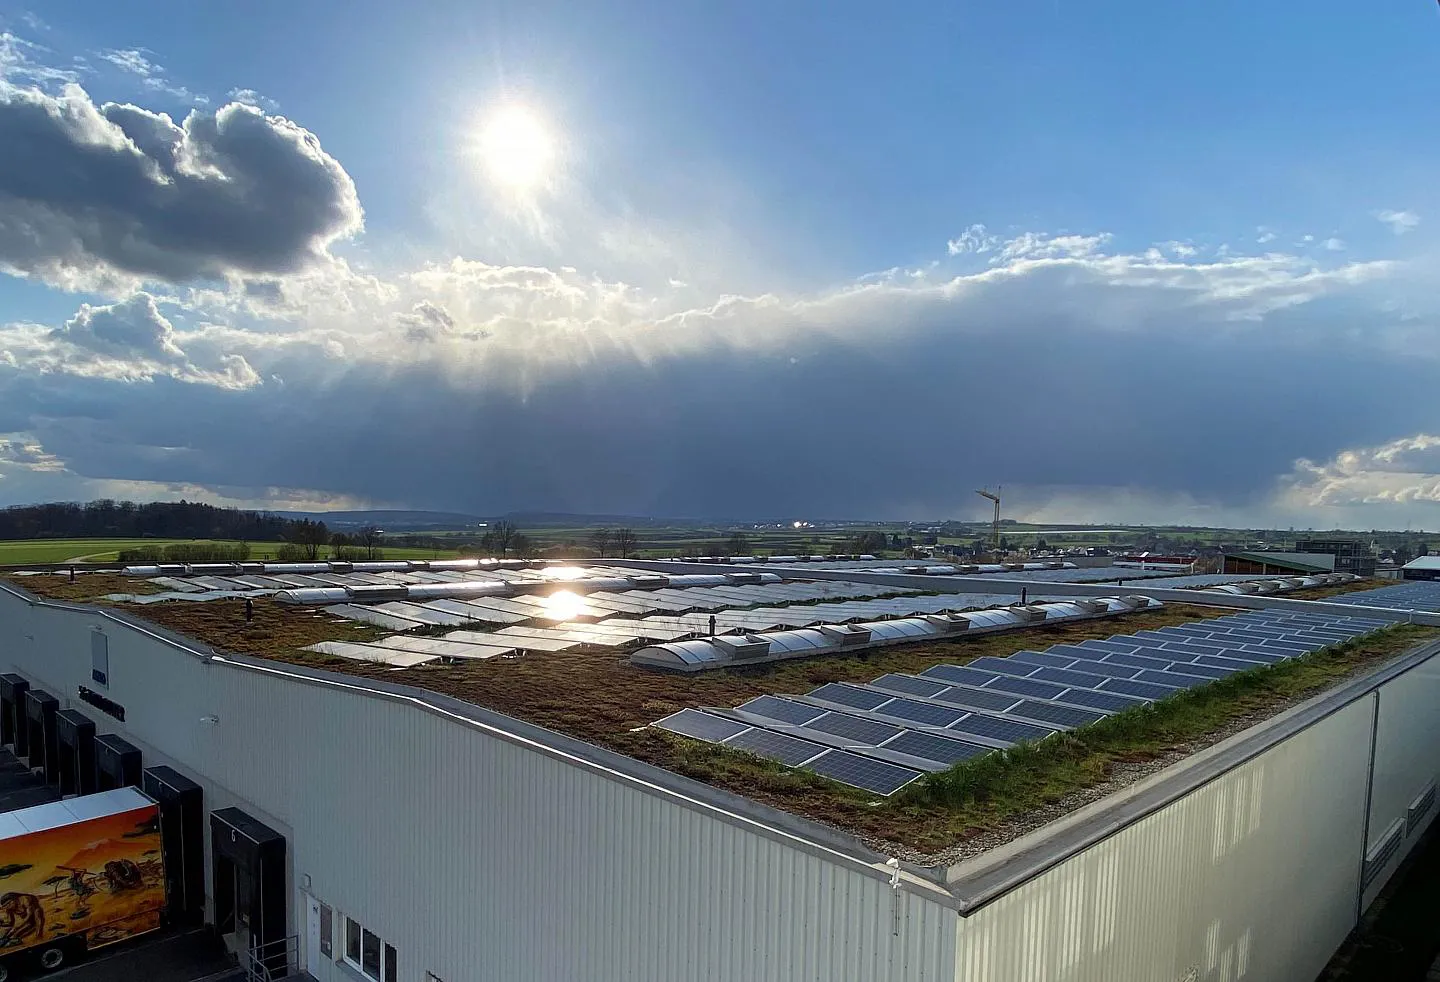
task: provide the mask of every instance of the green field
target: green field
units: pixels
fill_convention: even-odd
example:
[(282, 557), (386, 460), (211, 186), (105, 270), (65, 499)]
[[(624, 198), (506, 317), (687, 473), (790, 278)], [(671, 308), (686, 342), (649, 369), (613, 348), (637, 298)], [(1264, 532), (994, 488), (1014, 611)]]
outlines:
[[(0, 541), (0, 565), (32, 563), (95, 562), (114, 562), (120, 551), (148, 547), (162, 547), (184, 543), (205, 543), (224, 540), (196, 540), (149, 538), (128, 539), (106, 538), (72, 538), (68, 539), (40, 539)], [(381, 546), (385, 559), (425, 559), (454, 557), (454, 550), (422, 548), (394, 548)], [(263, 561), (274, 558), (279, 542), (252, 542), (251, 546), (251, 561)]]

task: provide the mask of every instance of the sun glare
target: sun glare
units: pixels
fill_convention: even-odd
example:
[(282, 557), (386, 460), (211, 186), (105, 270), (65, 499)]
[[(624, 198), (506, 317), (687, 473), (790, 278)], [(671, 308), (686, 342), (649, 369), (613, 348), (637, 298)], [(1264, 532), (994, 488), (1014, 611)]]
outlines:
[(517, 191), (530, 190), (543, 183), (549, 176), (555, 156), (555, 141), (540, 117), (527, 107), (512, 104), (497, 108), (483, 122), (479, 137), (479, 151), (489, 177), (498, 184)]
[(542, 602), (545, 608), (544, 619), (556, 621), (566, 621), (573, 620), (590, 613), (588, 606), (583, 597), (571, 591), (561, 590), (542, 598)]

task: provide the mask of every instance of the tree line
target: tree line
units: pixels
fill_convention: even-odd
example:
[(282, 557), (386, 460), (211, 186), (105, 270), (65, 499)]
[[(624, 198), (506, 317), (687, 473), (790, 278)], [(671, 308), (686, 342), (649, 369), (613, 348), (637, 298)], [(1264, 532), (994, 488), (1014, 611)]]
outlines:
[(298, 522), (277, 515), (190, 502), (140, 503), (103, 499), (86, 503), (51, 503), (0, 508), (0, 539), (91, 538), (136, 538), (219, 539), (250, 541), (288, 540)]

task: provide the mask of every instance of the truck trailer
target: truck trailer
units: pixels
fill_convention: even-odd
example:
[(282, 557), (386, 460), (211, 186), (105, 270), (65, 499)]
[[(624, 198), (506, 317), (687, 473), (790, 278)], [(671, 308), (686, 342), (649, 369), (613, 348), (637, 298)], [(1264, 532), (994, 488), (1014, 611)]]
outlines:
[(86, 952), (157, 930), (162, 924), (166, 899), (166, 880), (158, 804), (132, 786), (0, 813), (0, 982), (12, 982), (23, 975), (56, 970)]

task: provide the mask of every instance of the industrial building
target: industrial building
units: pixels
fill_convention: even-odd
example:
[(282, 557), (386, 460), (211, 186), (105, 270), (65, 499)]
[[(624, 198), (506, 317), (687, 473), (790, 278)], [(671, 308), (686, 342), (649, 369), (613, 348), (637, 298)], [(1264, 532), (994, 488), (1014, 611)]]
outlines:
[(1334, 570), (1368, 578), (1374, 575), (1376, 566), (1376, 558), (1369, 542), (1358, 538), (1316, 538), (1296, 540), (1294, 551), (1298, 553), (1320, 553), (1335, 556)]
[(1406, 580), (1435, 580), (1440, 579), (1440, 556), (1421, 556), (1404, 565), (1400, 571), (1400, 578)]
[[(60, 790), (137, 784), (173, 807), (198, 856), (186, 869), (186, 910), (247, 950), (261, 948), (320, 982), (506, 980), (769, 980), (1310, 979), (1320, 970), (1432, 820), (1440, 757), (1440, 643), (1427, 644), (1059, 818), (978, 851), (957, 842), (922, 848), (873, 824), (889, 799), (964, 756), (1003, 751), (1249, 668), (1282, 662), (1402, 621), (1440, 625), (1440, 587), (1417, 583), (1312, 603), (1299, 598), (1319, 577), (1249, 583), (1242, 577), (1147, 578), (1127, 569), (1125, 591), (1073, 570), (956, 574), (861, 561), (765, 566), (622, 562), (591, 568), (509, 564), (242, 564), (97, 574), (93, 601), (46, 597), (46, 576), (0, 580), (0, 738)], [(680, 673), (645, 666), (641, 650), (700, 644), (715, 658), (760, 658), (796, 642), (781, 635), (818, 636), (806, 660)], [(913, 621), (918, 642), (868, 648), (878, 632)], [(1174, 605), (1208, 605), (1166, 627), (1157, 619)], [(705, 761), (731, 761), (742, 778), (704, 771)], [(884, 676), (871, 667), (884, 657), (909, 668)], [(327, 602), (283, 591), (332, 590)], [(847, 650), (865, 633), (866, 659)]]
[(1225, 553), (1222, 558), (1222, 572), (1228, 574), (1243, 574), (1267, 576), (1303, 575), (1336, 571), (1336, 555), (1328, 553), (1308, 553), (1273, 551), (1241, 551)]

